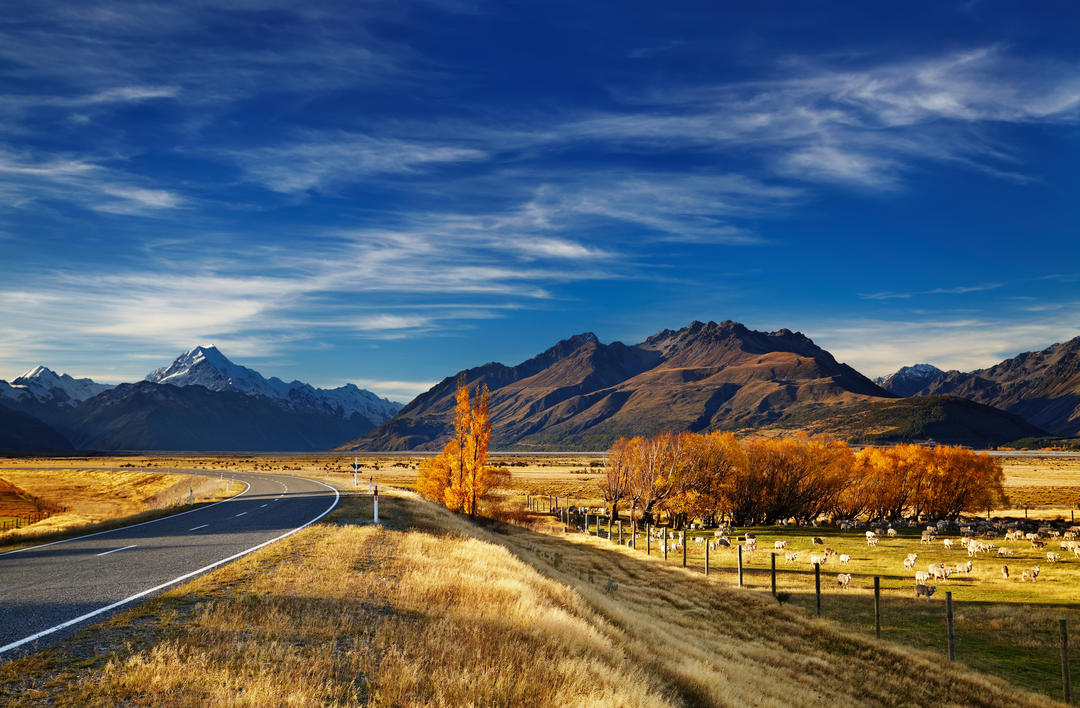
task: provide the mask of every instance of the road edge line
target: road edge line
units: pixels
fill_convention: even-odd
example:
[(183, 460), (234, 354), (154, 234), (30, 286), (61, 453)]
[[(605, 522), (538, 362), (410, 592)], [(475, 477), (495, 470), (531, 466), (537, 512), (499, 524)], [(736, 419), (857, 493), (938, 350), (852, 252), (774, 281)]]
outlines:
[(334, 492), (335, 496), (330, 506), (320, 514), (304, 524), (274, 538), (211, 564), (130, 596), (126, 598), (21, 639), (0, 647), (1, 654), (46, 636), (117, 608), (153, 593), (208, 571), (258, 550), (287, 537), (309, 526), (329, 514), (337, 505), (340, 499), (340, 492), (336, 489), (316, 480), (310, 480), (322, 485)]

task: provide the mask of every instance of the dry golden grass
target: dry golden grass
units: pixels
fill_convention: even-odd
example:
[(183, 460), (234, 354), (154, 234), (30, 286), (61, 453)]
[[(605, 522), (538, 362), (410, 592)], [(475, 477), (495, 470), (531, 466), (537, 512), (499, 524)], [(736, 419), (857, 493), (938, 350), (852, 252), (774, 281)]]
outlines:
[(960, 705), (1003, 706), (1046, 705), (1046, 699), (943, 661), (940, 656), (866, 638), (755, 593), (733, 589), (596, 539), (550, 535), (513, 527), (478, 528), (407, 493), (394, 492), (383, 499), (384, 528), (356, 525), (371, 516), (367, 497), (345, 497), (341, 508), (325, 522), (80, 634), (63, 646), (0, 665), (0, 699), (12, 704), (265, 705), (300, 704), (443, 705)]
[(25, 527), (0, 533), (0, 546), (7, 546), (98, 527), (103, 522), (109, 522), (167, 508), (188, 501), (192, 489), (198, 502), (219, 499), (241, 490), (232, 486), (229, 481), (199, 476), (168, 474), (158, 472), (52, 468), (44, 467), (40, 469), (5, 469), (0, 471), (5, 480), (49, 504), (64, 509), (47, 518)]

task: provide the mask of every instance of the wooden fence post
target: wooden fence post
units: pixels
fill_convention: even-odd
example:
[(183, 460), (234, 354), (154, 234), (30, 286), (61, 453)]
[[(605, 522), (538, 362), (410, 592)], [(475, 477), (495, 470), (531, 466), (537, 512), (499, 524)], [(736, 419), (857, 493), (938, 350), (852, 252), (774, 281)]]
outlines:
[(874, 605), (875, 627), (875, 633), (877, 638), (880, 638), (881, 634), (881, 629), (880, 596), (880, 576), (874, 576)]
[(623, 545), (623, 526), (621, 518), (618, 521), (618, 541), (619, 545)]
[(743, 555), (742, 551), (743, 549), (740, 543), (737, 547), (737, 563), (738, 583), (738, 587), (743, 587)]
[(609, 513), (607, 527), (608, 525), (607, 533), (607, 537), (610, 542), (612, 539), (612, 534), (613, 514)]
[(947, 590), (946, 595), (947, 629), (948, 637), (948, 652), (950, 661), (955, 661), (955, 641), (953, 617), (952, 592)]
[(687, 541), (686, 530), (682, 528), (681, 533), (682, 557), (682, 566), (685, 567), (687, 566)]
[(821, 614), (821, 595), (820, 572), (820, 563), (814, 563), (815, 575), (816, 608), (816, 613), (819, 617)]
[(668, 550), (668, 528), (664, 526), (663, 535), (663, 544), (662, 542), (663, 557), (665, 561), (667, 560)]
[(1059, 621), (1061, 640), (1061, 653), (1064, 702), (1067, 704), (1071, 703), (1071, 680), (1069, 664), (1067, 620), (1062, 617)]
[(651, 523), (646, 522), (645, 528), (646, 532), (647, 555), (651, 556)]
[(709, 548), (710, 544), (706, 538), (704, 545), (705, 545), (705, 576), (708, 577), (710, 572), (709, 563), (709, 557), (710, 553)]
[(777, 593), (776, 584), (776, 553), (771, 551), (771, 592), (775, 599)]

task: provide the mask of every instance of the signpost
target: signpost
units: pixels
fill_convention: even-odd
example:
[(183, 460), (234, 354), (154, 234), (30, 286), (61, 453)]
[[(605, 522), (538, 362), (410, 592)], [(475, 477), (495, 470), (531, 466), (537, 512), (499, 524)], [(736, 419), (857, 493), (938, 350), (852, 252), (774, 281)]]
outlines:
[(376, 484), (373, 491), (374, 513), (374, 524), (379, 525), (378, 497), (378, 490)]

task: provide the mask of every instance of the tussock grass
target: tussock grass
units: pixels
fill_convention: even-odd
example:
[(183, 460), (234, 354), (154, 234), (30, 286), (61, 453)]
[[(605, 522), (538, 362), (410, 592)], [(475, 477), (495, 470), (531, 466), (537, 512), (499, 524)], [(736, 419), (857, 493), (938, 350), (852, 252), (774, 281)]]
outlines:
[(371, 514), (367, 497), (350, 496), (328, 520), (80, 634), (65, 645), (0, 665), (0, 698), (11, 703), (182, 705), (382, 704), (389, 705), (917, 705), (1044, 706), (1046, 699), (943, 661), (939, 656), (870, 639), (754, 592), (734, 589), (601, 540), (553, 535), (510, 526), (477, 527), (406, 492), (391, 492), (382, 498), (383, 528), (359, 525)]
[(45, 468), (32, 470), (18, 469), (0, 470), (4, 479), (47, 503), (51, 507), (64, 509), (47, 518), (30, 525), (0, 533), (0, 551), (32, 544), (152, 519), (169, 513), (171, 507), (187, 503), (191, 489), (197, 500), (203, 502), (217, 500), (242, 491), (243, 486), (232, 482), (200, 476), (167, 474), (161, 472)]

